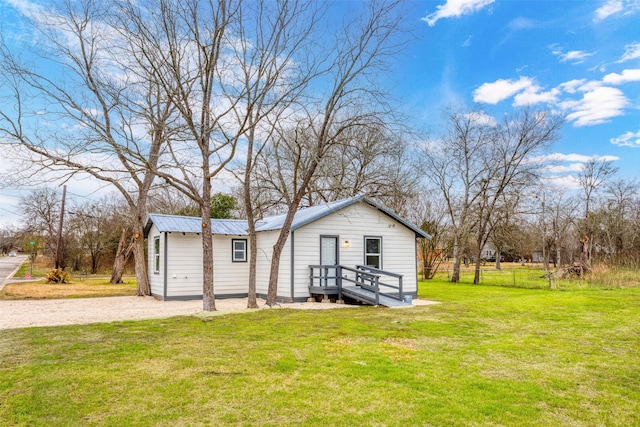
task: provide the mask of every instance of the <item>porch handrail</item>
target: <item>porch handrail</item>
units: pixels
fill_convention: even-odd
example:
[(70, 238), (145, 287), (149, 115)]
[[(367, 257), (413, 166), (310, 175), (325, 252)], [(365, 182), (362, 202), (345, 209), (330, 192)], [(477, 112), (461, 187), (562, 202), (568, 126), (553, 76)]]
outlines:
[(383, 286), (398, 290), (399, 298), (402, 301), (404, 297), (403, 292), (403, 275), (383, 270), (368, 266), (362, 265), (356, 265), (356, 269), (371, 274), (375, 274), (379, 276), (386, 276), (393, 277), (398, 279), (398, 285), (396, 286), (388, 283), (380, 282), (380, 285)]
[[(338, 292), (338, 299), (342, 299), (342, 291), (343, 283), (347, 282), (372, 291), (375, 293), (375, 302), (378, 306), (380, 294), (395, 299), (403, 300), (403, 292), (402, 279), (403, 275), (376, 269), (372, 267), (358, 265), (354, 268), (341, 265), (332, 265), (309, 265), (310, 271), (309, 282), (311, 287), (329, 289), (329, 280), (335, 279), (335, 285), (330, 286)], [(398, 285), (382, 282), (381, 278), (384, 274), (398, 279)], [(381, 291), (381, 287), (386, 287), (398, 291), (398, 297)], [(355, 274), (355, 278), (350, 277), (343, 272), (351, 272)], [(334, 276), (329, 274), (330, 269), (336, 272)], [(318, 283), (316, 285), (316, 278)]]

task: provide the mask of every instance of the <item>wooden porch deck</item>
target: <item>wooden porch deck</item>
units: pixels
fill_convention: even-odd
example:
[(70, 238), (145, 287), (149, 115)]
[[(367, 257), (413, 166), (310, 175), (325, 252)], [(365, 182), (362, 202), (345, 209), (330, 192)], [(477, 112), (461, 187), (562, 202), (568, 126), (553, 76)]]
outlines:
[[(324, 297), (336, 296), (338, 300), (342, 300), (344, 296), (366, 304), (390, 307), (403, 307), (412, 305), (404, 301), (402, 281), (402, 275), (366, 266), (359, 265), (354, 268), (340, 265), (310, 265), (310, 281), (309, 290), (311, 295), (320, 295)], [(390, 278), (395, 283), (388, 283)], [(381, 281), (382, 276), (387, 281)]]

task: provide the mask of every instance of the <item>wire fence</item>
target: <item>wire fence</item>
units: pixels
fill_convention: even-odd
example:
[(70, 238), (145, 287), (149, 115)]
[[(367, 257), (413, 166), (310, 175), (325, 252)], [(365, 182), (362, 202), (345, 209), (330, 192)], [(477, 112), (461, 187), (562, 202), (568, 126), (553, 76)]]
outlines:
[[(563, 269), (546, 271), (542, 268), (506, 268), (499, 270), (484, 267), (480, 269), (478, 284), (496, 286), (536, 289), (575, 289), (598, 288), (617, 288), (640, 287), (640, 268), (596, 268), (590, 273), (580, 277), (564, 275)], [(474, 284), (475, 268), (461, 268), (460, 272), (459, 283)], [(453, 271), (450, 267), (439, 271), (438, 275), (446, 276), (447, 280), (451, 280)]]

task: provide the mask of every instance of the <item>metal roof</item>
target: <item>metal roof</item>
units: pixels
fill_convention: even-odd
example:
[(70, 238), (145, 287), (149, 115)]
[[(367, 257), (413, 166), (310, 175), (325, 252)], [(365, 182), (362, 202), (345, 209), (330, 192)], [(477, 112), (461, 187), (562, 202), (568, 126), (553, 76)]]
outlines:
[[(301, 209), (296, 213), (290, 230), (295, 230), (324, 217), (359, 202), (364, 203), (382, 212), (410, 229), (419, 237), (431, 238), (431, 236), (410, 222), (402, 218), (385, 206), (363, 196), (359, 196)], [(149, 214), (145, 228), (146, 236), (151, 226), (154, 223), (160, 232), (202, 233), (201, 219), (197, 217), (189, 217), (159, 214)], [(246, 220), (211, 219), (211, 234), (236, 235), (248, 235), (248, 224)], [(266, 218), (257, 222), (256, 231), (268, 231), (281, 229), (287, 214), (283, 214)]]
[[(145, 228), (145, 234), (147, 234), (152, 224), (155, 224), (160, 232), (171, 232), (198, 233), (202, 232), (201, 218), (160, 214), (149, 214)], [(248, 235), (247, 229), (248, 227), (246, 220), (215, 219), (211, 219), (211, 234), (234, 235)]]
[[(365, 203), (389, 216), (413, 231), (417, 237), (431, 238), (431, 236), (407, 220), (401, 217), (387, 207), (368, 198), (363, 195), (359, 195), (354, 197), (302, 209), (297, 212), (292, 223), (291, 230), (295, 230), (324, 217), (359, 202)], [(256, 225), (256, 231), (265, 231), (281, 229), (287, 214), (283, 214), (266, 218), (260, 221)]]

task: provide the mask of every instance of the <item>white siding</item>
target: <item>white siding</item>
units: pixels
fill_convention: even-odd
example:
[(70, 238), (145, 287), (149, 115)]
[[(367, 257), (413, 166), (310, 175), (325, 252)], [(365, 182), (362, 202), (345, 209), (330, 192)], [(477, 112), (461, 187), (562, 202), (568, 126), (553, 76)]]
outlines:
[[(257, 258), (257, 282), (256, 286), (258, 294), (267, 295), (269, 277), (273, 250), (273, 247), (277, 240), (279, 235), (279, 230), (276, 231), (267, 231), (258, 233), (257, 238), (258, 243)], [(278, 279), (278, 285), (277, 296), (286, 300), (291, 299), (291, 283), (290, 278), (291, 262), (290, 239), (288, 239), (281, 255)]]
[[(404, 293), (415, 293), (417, 277), (416, 267), (415, 236), (414, 232), (378, 210), (362, 203), (357, 203), (294, 231), (295, 258), (293, 298), (303, 299), (309, 296), (309, 265), (320, 264), (320, 236), (338, 236), (339, 264), (351, 267), (364, 263), (364, 236), (382, 238), (382, 269), (391, 272), (403, 275)], [(202, 297), (202, 257), (201, 236), (193, 233), (160, 233), (153, 224), (148, 235), (149, 275), (152, 294), (164, 297), (165, 247), (169, 262), (167, 266), (167, 298)], [(232, 239), (246, 239), (246, 236), (213, 236), (214, 264), (214, 294), (219, 297), (226, 295), (246, 295), (248, 291), (249, 262), (232, 262)], [(257, 264), (257, 293), (266, 296), (273, 249), (279, 234), (279, 230), (258, 233)], [(287, 301), (292, 297), (291, 286), (291, 236), (289, 236), (281, 254), (277, 296)], [(153, 245), (155, 236), (160, 236), (160, 273), (154, 273)], [(350, 241), (349, 247), (345, 247), (344, 241)]]
[(248, 291), (249, 262), (232, 262), (232, 239), (241, 239), (247, 241), (247, 261), (249, 256), (249, 245), (247, 236), (227, 236), (217, 235), (213, 237), (214, 266), (214, 292), (217, 298), (226, 295), (247, 295)]
[(167, 268), (167, 298), (202, 296), (203, 269), (202, 264), (202, 246), (201, 235), (190, 233), (184, 235), (181, 233), (167, 233), (168, 247), (167, 255), (169, 262)]
[[(148, 235), (148, 264), (147, 269), (149, 278), (151, 293), (159, 297), (162, 297), (164, 292), (164, 270), (163, 266), (165, 261), (164, 256), (164, 234), (160, 233), (155, 225), (152, 226)], [(154, 241), (156, 237), (160, 237), (160, 271), (157, 273), (154, 272), (155, 267), (154, 246)]]
[[(415, 233), (390, 217), (374, 208), (361, 203), (357, 203), (305, 226), (295, 231), (295, 298), (308, 296), (309, 274), (309, 265), (320, 264), (320, 235), (338, 236), (339, 252), (339, 264), (350, 267), (364, 264), (364, 236), (382, 237), (382, 269), (391, 272), (403, 275), (403, 289), (405, 293), (415, 293), (417, 276), (416, 263), (416, 244)], [(344, 241), (349, 241), (351, 246), (345, 247)]]

